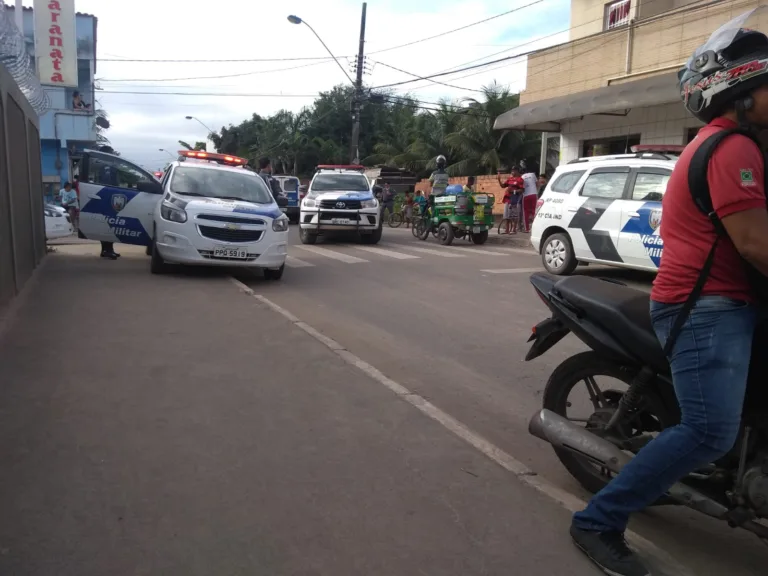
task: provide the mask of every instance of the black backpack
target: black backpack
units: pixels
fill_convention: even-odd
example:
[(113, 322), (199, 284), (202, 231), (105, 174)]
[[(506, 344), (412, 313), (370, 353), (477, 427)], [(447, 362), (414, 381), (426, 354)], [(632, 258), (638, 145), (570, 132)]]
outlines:
[[(727, 232), (713, 208), (707, 175), (709, 162), (717, 146), (726, 138), (734, 134), (740, 134), (751, 139), (762, 151), (762, 144), (752, 132), (742, 128), (732, 128), (723, 130), (711, 135), (698, 147), (691, 160), (688, 171), (688, 185), (694, 204), (712, 223), (716, 233), (716, 237), (705, 261), (693, 290), (689, 295), (676, 319), (664, 348), (665, 355), (669, 355), (691, 310), (699, 298), (711, 270), (716, 250), (720, 240)], [(747, 275), (760, 303), (768, 303), (768, 278), (762, 274), (748, 262), (742, 259), (747, 271)], [(768, 191), (768, 171), (764, 162), (764, 174), (766, 178), (766, 188)]]

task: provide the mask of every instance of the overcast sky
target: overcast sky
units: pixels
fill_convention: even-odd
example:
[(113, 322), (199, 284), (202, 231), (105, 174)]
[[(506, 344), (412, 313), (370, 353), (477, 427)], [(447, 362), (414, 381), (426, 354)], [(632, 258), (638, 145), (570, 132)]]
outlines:
[[(352, 56), (357, 52), (362, 1), (356, 0), (288, 0), (277, 2), (230, 0), (183, 2), (179, 0), (132, 0), (128, 3), (111, 0), (75, 0), (76, 10), (97, 16), (97, 76), (103, 89), (96, 97), (109, 114), (112, 127), (105, 133), (122, 155), (155, 170), (170, 158), (157, 149), (179, 150), (178, 139), (190, 142), (204, 139), (206, 131), (199, 123), (184, 118), (192, 114), (212, 129), (238, 123), (254, 114), (268, 115), (282, 108), (296, 111), (311, 104), (315, 95), (347, 80), (333, 60), (306, 60), (259, 62), (131, 62), (114, 60), (167, 59), (257, 59), (326, 58), (327, 53), (307, 26), (290, 24), (285, 17), (294, 13), (308, 22), (337, 56)], [(414, 79), (383, 64), (423, 76), (567, 41), (570, 12), (569, 0), (542, 0), (526, 8), (533, 0), (369, 0), (367, 8), (366, 47), (370, 72), (364, 77), (367, 87)], [(450, 84), (476, 89), (495, 81), (516, 91), (525, 87), (526, 61), (524, 57), (489, 67), (437, 78)], [(419, 81), (395, 89), (424, 101), (472, 96), (472, 92)], [(516, 12), (443, 37), (392, 50), (384, 49), (438, 34), (519, 7)], [(352, 58), (340, 61), (351, 75)], [(124, 92), (149, 92), (153, 94), (128, 94)]]

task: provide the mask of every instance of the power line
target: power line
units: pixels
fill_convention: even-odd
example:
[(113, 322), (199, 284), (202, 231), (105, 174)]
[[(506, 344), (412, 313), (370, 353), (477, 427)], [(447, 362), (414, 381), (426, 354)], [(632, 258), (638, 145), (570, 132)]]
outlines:
[(253, 71), (241, 73), (223, 75), (211, 76), (185, 77), (179, 78), (151, 79), (98, 79), (99, 82), (167, 82), (193, 80), (218, 79), (241, 77), (254, 75), (288, 71), (308, 67), (321, 65), (330, 62), (331, 58), (321, 62), (315, 62), (292, 67), (268, 70)]
[(120, 94), (143, 95), (164, 96), (168, 95), (187, 96), (206, 96), (229, 97), (263, 97), (286, 98), (317, 98), (321, 94), (264, 94), (246, 93), (198, 92), (159, 92), (137, 91), (103, 90), (99, 90), (99, 94)]
[(368, 53), (370, 55), (377, 54), (394, 50), (424, 42), (463, 30), (511, 14), (529, 7), (543, 2), (545, 0), (535, 0), (529, 3), (493, 16), (484, 19), (476, 22), (465, 25), (455, 29), (450, 30), (425, 38), (399, 45), (386, 48)]
[[(329, 61), (333, 59), (327, 57), (295, 57), (291, 58), (266, 58), (244, 59), (144, 59), (122, 58), (99, 58), (99, 62), (119, 62), (152, 63), (236, 63), (259, 62), (273, 62), (294, 61), (317, 60), (324, 60)], [(336, 58), (348, 58), (348, 56), (339, 56)]]
[(435, 84), (446, 86), (452, 88), (468, 91), (482, 93), (482, 90), (457, 86), (438, 81), (435, 81), (401, 69), (384, 63), (380, 61), (374, 61), (380, 65), (391, 69), (414, 77), (421, 80), (425, 80), (431, 82)]

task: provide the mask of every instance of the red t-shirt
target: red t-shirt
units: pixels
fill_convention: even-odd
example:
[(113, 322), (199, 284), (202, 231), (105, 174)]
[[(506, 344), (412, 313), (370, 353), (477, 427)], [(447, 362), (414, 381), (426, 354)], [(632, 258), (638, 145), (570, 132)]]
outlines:
[[(653, 284), (651, 295), (653, 300), (664, 303), (683, 303), (693, 288), (716, 236), (712, 223), (694, 204), (688, 186), (688, 170), (693, 154), (701, 143), (712, 134), (726, 128), (736, 127), (735, 122), (719, 117), (700, 130), (695, 140), (686, 147), (675, 166), (662, 201), (662, 222), (660, 233), (664, 247), (657, 277)], [(764, 187), (764, 163), (762, 153), (750, 139), (741, 135), (733, 135), (726, 138), (715, 150), (709, 162), (708, 179), (713, 207), (720, 218), (742, 211), (760, 208), (767, 209)], [(719, 295), (750, 302), (754, 299), (742, 260), (730, 239), (725, 237), (720, 240), (709, 276), (702, 294)]]
[[(511, 202), (512, 198), (511, 197), (515, 192), (519, 192), (524, 190), (524, 181), (522, 177), (516, 177), (510, 176), (505, 182), (501, 184), (502, 188), (506, 188), (507, 189), (503, 197), (502, 202), (506, 204)], [(518, 204), (515, 201), (514, 204)]]

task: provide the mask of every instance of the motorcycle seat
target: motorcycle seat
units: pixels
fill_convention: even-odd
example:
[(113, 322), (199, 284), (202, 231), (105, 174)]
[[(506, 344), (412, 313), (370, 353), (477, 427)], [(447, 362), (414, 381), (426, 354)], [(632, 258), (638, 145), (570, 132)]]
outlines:
[(646, 292), (615, 283), (588, 276), (570, 276), (558, 281), (554, 287), (554, 291), (559, 293), (560, 297), (580, 311), (592, 321), (601, 326), (626, 348), (628, 352), (660, 373), (669, 372), (668, 362), (652, 327), (650, 315), (650, 295)]

